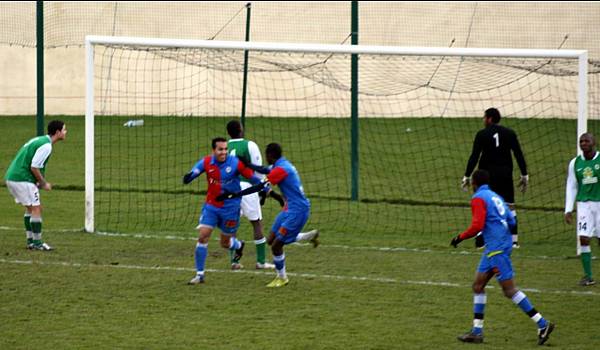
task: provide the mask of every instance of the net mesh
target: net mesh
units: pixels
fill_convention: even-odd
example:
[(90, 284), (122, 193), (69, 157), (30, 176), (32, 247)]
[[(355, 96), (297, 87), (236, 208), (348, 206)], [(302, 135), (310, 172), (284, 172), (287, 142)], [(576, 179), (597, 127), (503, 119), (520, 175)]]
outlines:
[[(257, 142), (262, 151), (268, 143), (277, 142), (283, 146), (284, 155), (296, 165), (313, 207), (308, 227), (336, 233), (359, 232), (380, 237), (394, 235), (403, 237), (408, 244), (425, 245), (420, 239), (439, 241), (463, 228), (470, 220), (469, 195), (459, 188), (475, 133), (483, 127), (481, 117), (485, 109), (495, 106), (503, 113), (502, 124), (517, 131), (527, 161), (531, 184), (527, 193), (515, 195), (520, 229), (531, 237), (551, 238), (565, 230), (555, 230), (562, 216), (566, 167), (575, 150), (577, 107), (577, 59), (547, 59), (361, 55), (359, 83), (359, 201), (351, 201), (350, 116), (350, 56), (345, 54), (268, 52), (251, 51), (249, 56), (246, 137)], [(204, 176), (187, 187), (181, 184), (181, 178), (197, 160), (211, 152), (210, 139), (226, 135), (225, 124), (240, 117), (242, 99), (243, 51), (113, 46), (97, 46), (95, 50), (96, 200), (96, 229), (113, 231), (189, 231), (196, 225), (206, 188)], [(263, 209), (266, 222), (270, 223), (279, 209), (275, 201), (268, 201)], [(144, 126), (127, 128), (122, 125), (130, 119), (144, 119)], [(520, 174), (515, 164), (515, 179)]]
[[(534, 2), (373, 2), (359, 3), (359, 43), (367, 45), (565, 49), (585, 49), (589, 51), (590, 72), (599, 72), (600, 41), (596, 40), (599, 34), (600, 4), (593, 2), (551, 2), (541, 6)], [(84, 115), (84, 54), (83, 46), (86, 35), (232, 40), (245, 40), (246, 2), (231, 1), (223, 2), (206, 1), (196, 2), (172, 2), (44, 2), (44, 48), (55, 48), (46, 51), (46, 86), (53, 87), (46, 95), (46, 110), (48, 114)], [(259, 2), (252, 3), (250, 37), (252, 41), (273, 42), (324, 43), (335, 44), (346, 43), (351, 32), (350, 2)], [(0, 45), (6, 45), (0, 52), (0, 60), (6, 61), (5, 82), (0, 88), (0, 97), (7, 103), (0, 103), (0, 113), (12, 115), (35, 114), (35, 66), (36, 26), (36, 2), (0, 2)], [(600, 106), (597, 101), (598, 83), (595, 76), (590, 76), (590, 96), (589, 119), (598, 119)]]

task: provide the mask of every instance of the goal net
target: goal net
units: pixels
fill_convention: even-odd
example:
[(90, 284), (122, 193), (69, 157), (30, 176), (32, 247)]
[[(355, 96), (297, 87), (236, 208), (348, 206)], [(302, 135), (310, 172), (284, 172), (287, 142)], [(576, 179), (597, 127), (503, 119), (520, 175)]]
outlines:
[[(86, 230), (128, 232), (191, 232), (195, 228), (207, 185), (203, 177), (185, 187), (180, 180), (199, 158), (211, 153), (210, 140), (217, 136), (226, 136), (227, 121), (240, 118), (244, 75), (244, 50), (248, 51), (245, 137), (255, 141), (263, 152), (267, 143), (278, 142), (298, 170), (313, 207), (308, 225), (341, 237), (347, 233), (360, 233), (375, 239), (383, 236), (420, 247), (435, 241), (445, 245), (447, 238), (465, 228), (470, 221), (469, 194), (459, 189), (476, 132), (483, 128), (482, 111), (495, 106), (504, 115), (501, 124), (516, 131), (526, 158), (530, 180), (528, 192), (514, 195), (523, 239), (549, 239), (565, 231), (553, 229), (562, 225), (566, 166), (577, 150), (577, 135), (587, 129), (587, 53), (583, 51), (377, 47), (371, 46), (282, 44), (103, 37), (87, 37), (86, 190)], [(357, 116), (353, 118), (351, 54), (359, 55)], [(276, 201), (267, 201), (263, 209), (267, 228), (279, 209)], [(128, 120), (143, 120), (143, 126), (125, 127)], [(515, 161), (514, 174), (515, 183), (520, 175)]]

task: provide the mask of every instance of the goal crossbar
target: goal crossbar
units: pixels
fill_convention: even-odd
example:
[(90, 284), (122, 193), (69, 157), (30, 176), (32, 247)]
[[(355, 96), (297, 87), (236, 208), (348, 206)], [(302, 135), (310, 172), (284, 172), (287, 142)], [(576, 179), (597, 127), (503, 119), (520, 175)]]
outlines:
[(371, 54), (394, 55), (431, 56), (460, 56), (483, 57), (509, 57), (532, 58), (578, 58), (588, 52), (584, 50), (529, 49), (485, 48), (459, 48), (437, 47), (409, 47), (387, 46), (353, 45), (323, 44), (285, 43), (267, 42), (222, 41), (208, 40), (196, 40), (126, 37), (94, 36), (86, 36), (86, 44), (95, 44), (133, 46), (195, 48), (222, 49), (258, 51), (293, 52), (331, 53), (346, 54)]

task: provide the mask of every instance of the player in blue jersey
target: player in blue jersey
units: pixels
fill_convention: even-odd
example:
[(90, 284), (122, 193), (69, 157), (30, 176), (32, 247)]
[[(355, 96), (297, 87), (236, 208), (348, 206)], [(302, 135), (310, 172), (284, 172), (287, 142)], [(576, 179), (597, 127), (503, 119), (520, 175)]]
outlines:
[(480, 169), (473, 173), (471, 181), (474, 193), (471, 202), (472, 216), (472, 223), (468, 229), (452, 239), (451, 244), (455, 249), (461, 241), (475, 236), (478, 232), (482, 232), (485, 242), (485, 249), (481, 258), (473, 285), (474, 299), (474, 314), (473, 327), (471, 331), (458, 337), (461, 342), (483, 343), (483, 327), (484, 311), (486, 302), (485, 287), (492, 277), (496, 276), (505, 296), (509, 298), (531, 318), (538, 325), (538, 344), (542, 345), (547, 341), (554, 328), (554, 324), (548, 321), (534, 308), (525, 294), (516, 288), (513, 279), (513, 270), (510, 257), (512, 250), (512, 239), (510, 229), (515, 223), (515, 219), (508, 206), (500, 196), (489, 189), (489, 172)]
[(299, 175), (294, 165), (282, 156), (282, 147), (276, 143), (270, 143), (266, 149), (267, 162), (273, 166), (269, 168), (249, 165), (252, 169), (267, 175), (265, 181), (248, 189), (234, 193), (225, 193), (217, 198), (222, 199), (235, 198), (256, 192), (271, 184), (278, 185), (285, 199), (285, 206), (275, 219), (267, 242), (271, 246), (273, 258), (277, 275), (275, 279), (266, 286), (268, 287), (281, 287), (287, 285), (289, 281), (286, 272), (284, 246), (288, 244), (300, 241), (311, 241), (315, 247), (319, 244), (318, 238), (319, 232), (315, 230), (304, 233), (300, 232), (310, 216), (310, 202), (305, 195)]
[(205, 266), (209, 239), (214, 228), (219, 227), (222, 232), (220, 239), (221, 246), (234, 252), (234, 262), (238, 262), (243, 253), (244, 242), (237, 239), (235, 235), (239, 226), (240, 212), (240, 198), (225, 202), (217, 198), (220, 194), (241, 191), (239, 175), (246, 177), (254, 184), (262, 183), (250, 168), (246, 167), (237, 157), (228, 154), (226, 139), (219, 137), (212, 140), (213, 154), (200, 159), (195, 165), (190, 172), (183, 177), (183, 183), (188, 184), (201, 174), (206, 172), (208, 185), (206, 201), (202, 208), (202, 212), (198, 222), (199, 236), (195, 251), (195, 262), (197, 271), (196, 275), (188, 284), (199, 284), (204, 282)]

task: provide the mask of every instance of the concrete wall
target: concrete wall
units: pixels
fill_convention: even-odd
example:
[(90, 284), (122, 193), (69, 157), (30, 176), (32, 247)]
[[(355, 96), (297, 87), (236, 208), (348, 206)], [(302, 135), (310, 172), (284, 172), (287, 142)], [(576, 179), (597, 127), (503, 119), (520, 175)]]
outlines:
[[(590, 58), (598, 63), (600, 57), (600, 3), (591, 2), (536, 3), (518, 2), (448, 2), (421, 3), (411, 2), (360, 2), (360, 43), (376, 45), (539, 48), (569, 48), (590, 50)], [(45, 7), (45, 35), (47, 48), (45, 52), (45, 88), (46, 114), (84, 114), (85, 70), (83, 39), (86, 34), (207, 39), (215, 36), (220, 40), (242, 40), (244, 36), (245, 15), (244, 2), (214, 2), (82, 3), (46, 2)], [(36, 114), (35, 65), (35, 7), (30, 3), (5, 3), (0, 3), (0, 61), (0, 115)], [(350, 2), (273, 2), (259, 1), (252, 4), (252, 41), (341, 43), (348, 39), (350, 31)], [(476, 109), (489, 103), (482, 96), (447, 102), (459, 96), (415, 93), (412, 100), (431, 99), (438, 102), (419, 102), (415, 107), (394, 102), (387, 108), (408, 113), (420, 109), (424, 115), (436, 115), (448, 109), (461, 113), (460, 109), (468, 102)], [(599, 79), (592, 77), (590, 114), (598, 116)], [(237, 103), (229, 101), (226, 106), (214, 107), (214, 111), (237, 110)], [(559, 83), (548, 91), (561, 95)], [(525, 105), (514, 107), (514, 113), (529, 108)], [(284, 106), (273, 106), (272, 110), (285, 110)], [(562, 113), (571, 114), (572, 104)], [(340, 113), (339, 107), (332, 107), (332, 113)], [(510, 100), (515, 100), (524, 95), (520, 92)], [(330, 96), (341, 98), (337, 92)], [(566, 109), (558, 105), (554, 110)], [(294, 83), (304, 85), (310, 82)]]

